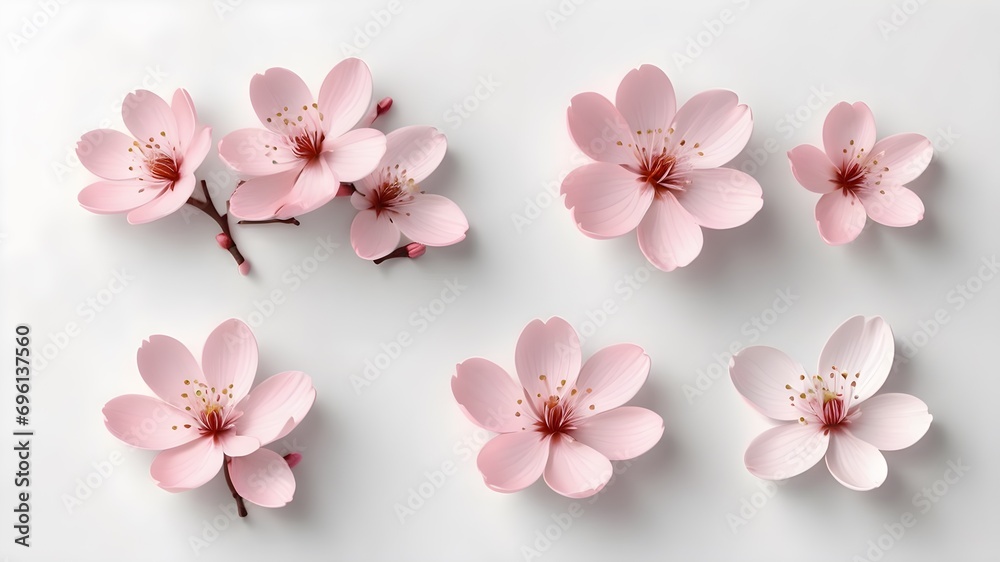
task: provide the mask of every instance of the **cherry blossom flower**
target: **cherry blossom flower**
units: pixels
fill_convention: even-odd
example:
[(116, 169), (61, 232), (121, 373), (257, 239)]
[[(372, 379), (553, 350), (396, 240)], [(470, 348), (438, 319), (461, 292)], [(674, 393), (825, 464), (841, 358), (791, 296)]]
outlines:
[(370, 123), (379, 112), (381, 104), (372, 105), (372, 78), (367, 65), (359, 59), (348, 58), (336, 65), (326, 77), (316, 99), (298, 75), (284, 68), (272, 68), (252, 78), (250, 86), (251, 102), (265, 129), (243, 129), (228, 134), (219, 143), (219, 156), (234, 170), (251, 178), (237, 188), (231, 199), (231, 212), (237, 217), (254, 221), (274, 219), (284, 220), (317, 209), (337, 195), (341, 182), (353, 182), (371, 173), (385, 152), (386, 140), (382, 132), (369, 128), (353, 128), (360, 123)]
[(123, 121), (132, 136), (111, 129), (100, 129), (85, 133), (77, 145), (76, 152), (82, 164), (102, 180), (85, 187), (78, 195), (78, 202), (89, 211), (100, 214), (126, 213), (129, 224), (147, 223), (173, 213), (186, 203), (193, 192), (196, 181), (194, 173), (211, 150), (211, 128), (199, 125), (194, 105), (187, 91), (178, 88), (170, 105), (151, 91), (139, 90), (126, 96), (122, 106)]
[(114, 130), (102, 129), (86, 133), (76, 147), (77, 155), (87, 169), (104, 179), (84, 188), (77, 197), (82, 207), (97, 214), (127, 213), (127, 221), (132, 224), (146, 223), (171, 214), (186, 203), (205, 213), (217, 223), (222, 231), (216, 237), (218, 245), (232, 254), (241, 274), (248, 275), (251, 266), (241, 253), (232, 237), (226, 214), (221, 214), (216, 210), (205, 182), (201, 181), (202, 199), (194, 195), (196, 180), (195, 171), (211, 149), (211, 128), (199, 124), (193, 101), (186, 90), (177, 89), (170, 105), (151, 91), (141, 90), (127, 95), (122, 105), (123, 122), (135, 138)]
[(925, 170), (933, 155), (933, 147), (926, 137), (913, 133), (895, 134), (877, 142), (874, 117), (869, 107), (860, 101), (852, 105), (843, 101), (832, 108), (825, 121), (823, 129), (823, 150), (811, 145), (801, 144), (787, 153), (794, 177), (805, 189), (822, 195), (815, 208), (815, 217), (821, 238), (831, 246), (850, 243), (860, 234), (868, 217), (881, 224), (894, 227), (911, 226), (923, 218), (924, 206), (920, 198), (904, 185), (916, 178)]
[(397, 249), (401, 233), (422, 246), (447, 246), (463, 240), (468, 229), (468, 220), (456, 204), (443, 196), (424, 193), (419, 184), (437, 168), (446, 153), (446, 137), (435, 128), (424, 126), (409, 126), (390, 132), (386, 138), (386, 152), (373, 172), (353, 184), (356, 190), (350, 200), (358, 211), (351, 226), (351, 243), (359, 257), (372, 260), (386, 256)]
[(578, 335), (565, 320), (555, 317), (545, 322), (536, 319), (526, 326), (517, 342), (515, 360), (518, 382), (493, 362), (480, 358), (471, 358), (458, 365), (451, 384), (454, 397), (467, 417), (480, 427), (499, 433), (482, 447), (477, 463), (487, 487), (506, 494), (526, 488), (543, 475), (546, 483), (559, 494), (575, 498), (591, 496), (603, 488), (612, 475), (611, 460), (631, 459), (647, 451), (659, 441), (664, 429), (661, 416), (645, 408), (621, 406), (634, 396), (647, 378), (651, 361), (641, 348), (632, 344), (618, 344), (601, 349), (581, 367), (581, 351)]
[(292, 500), (296, 484), (289, 465), (298, 458), (287, 460), (264, 446), (287, 435), (303, 419), (315, 400), (315, 392), (309, 375), (289, 370), (273, 376), (251, 389), (258, 362), (257, 343), (249, 327), (240, 320), (231, 319), (224, 322), (211, 333), (204, 347), (200, 366), (191, 353), (182, 343), (168, 336), (154, 335), (144, 342), (137, 354), (139, 373), (158, 398), (140, 395), (125, 395), (110, 400), (103, 410), (106, 426), (113, 435), (132, 446), (161, 451), (153, 460), (150, 473), (160, 487), (171, 492), (194, 489), (208, 482), (224, 467), (228, 484), (244, 515), (242, 497), (263, 507), (280, 507)]
[(932, 419), (924, 402), (910, 395), (897, 393), (874, 395), (885, 382), (893, 363), (894, 345), (891, 330), (881, 317), (867, 318), (856, 316), (844, 322), (831, 336), (821, 354), (817, 374), (811, 375), (799, 364), (778, 349), (762, 346), (749, 347), (737, 353), (730, 365), (731, 378), (740, 394), (760, 413), (784, 423), (766, 431), (752, 441), (745, 454), (745, 464), (751, 473), (761, 478), (773, 480), (785, 479), (804, 472), (825, 456), (828, 469), (841, 484), (853, 490), (868, 490), (881, 486), (887, 475), (887, 462), (879, 450), (897, 450), (911, 446), (927, 432)]
[(762, 191), (756, 180), (741, 171), (720, 167), (742, 151), (752, 132), (752, 115), (747, 105), (738, 103), (737, 94), (722, 89), (700, 92), (677, 110), (673, 86), (665, 74), (656, 66), (644, 65), (629, 72), (619, 86), (614, 104), (598, 93), (586, 92), (574, 97), (568, 110), (568, 125), (573, 140), (586, 155), (597, 161), (573, 170), (562, 182), (562, 193), (579, 229), (589, 237), (603, 239), (618, 237), (637, 229), (640, 250), (653, 265), (666, 272), (690, 264), (703, 248), (702, 228), (728, 229), (747, 223), (762, 207)]

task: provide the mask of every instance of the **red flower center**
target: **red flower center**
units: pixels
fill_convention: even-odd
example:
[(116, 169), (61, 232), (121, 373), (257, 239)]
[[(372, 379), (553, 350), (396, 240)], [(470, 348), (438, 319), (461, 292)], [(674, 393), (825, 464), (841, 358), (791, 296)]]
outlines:
[(571, 422), (571, 418), (569, 410), (560, 404), (560, 397), (552, 394), (544, 403), (544, 420), (535, 422), (536, 430), (546, 435), (561, 433), (575, 429), (575, 427)]
[[(789, 395), (790, 406), (795, 407), (804, 414), (798, 419), (801, 424), (815, 422), (820, 423), (824, 430), (828, 431), (833, 427), (842, 423), (849, 423), (851, 402), (858, 399), (856, 392), (857, 383), (861, 378), (861, 373), (856, 373), (852, 376), (845, 372), (839, 372), (834, 365), (826, 378), (818, 375), (808, 378), (800, 374), (800, 380), (805, 388), (799, 393)], [(787, 383), (784, 389), (794, 391), (793, 386)]]
[(648, 156), (646, 154), (646, 149), (642, 148), (639, 155), (640, 163), (639, 179), (654, 187), (657, 195), (661, 195), (670, 190), (684, 190), (690, 182), (686, 177), (685, 170), (688, 168), (683, 160), (673, 155), (667, 154), (665, 146), (660, 153)]
[(180, 179), (179, 168), (178, 164), (172, 156), (168, 156), (162, 153), (158, 153), (147, 162), (150, 176), (156, 179), (173, 183)]
[(309, 160), (319, 155), (322, 151), (322, 147), (325, 136), (321, 131), (307, 131), (291, 140), (293, 153), (297, 158)]

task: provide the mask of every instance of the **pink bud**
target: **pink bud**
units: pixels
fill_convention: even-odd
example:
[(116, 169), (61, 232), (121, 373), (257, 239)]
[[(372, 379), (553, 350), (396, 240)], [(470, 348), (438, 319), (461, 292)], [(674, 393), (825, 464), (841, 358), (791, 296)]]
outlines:
[(286, 462), (290, 468), (294, 468), (303, 458), (301, 454), (296, 452), (293, 452), (288, 454), (283, 457)]
[(231, 238), (225, 233), (220, 233), (216, 235), (216, 240), (218, 244), (222, 249), (227, 250), (233, 245)]
[(391, 97), (386, 97), (377, 102), (377, 115), (380, 115), (386, 112), (392, 107), (393, 101)]
[(349, 183), (341, 183), (335, 196), (336, 197), (348, 197), (352, 195), (356, 190), (353, 184)]
[(241, 275), (245, 276), (249, 274), (250, 270), (250, 265), (248, 261), (243, 261), (239, 266), (239, 271)]
[(413, 242), (406, 245), (407, 254), (409, 258), (417, 258), (423, 255), (426, 251), (426, 246), (422, 244)]

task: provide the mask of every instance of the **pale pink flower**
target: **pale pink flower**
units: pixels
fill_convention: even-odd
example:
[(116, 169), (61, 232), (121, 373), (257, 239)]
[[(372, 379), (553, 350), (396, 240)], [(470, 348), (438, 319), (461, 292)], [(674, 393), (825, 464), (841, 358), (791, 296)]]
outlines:
[(353, 127), (370, 122), (372, 103), (372, 79), (368, 66), (357, 58), (348, 58), (336, 65), (326, 77), (316, 99), (298, 75), (284, 68), (272, 68), (252, 78), (250, 86), (251, 103), (266, 129), (243, 129), (228, 134), (219, 143), (219, 156), (236, 171), (252, 178), (236, 188), (231, 200), (231, 212), (236, 216), (249, 220), (287, 219), (317, 209), (337, 195), (341, 182), (353, 182), (369, 174), (377, 165), (385, 150), (385, 135), (374, 129)]
[(825, 456), (828, 469), (841, 484), (853, 490), (869, 490), (882, 485), (887, 475), (887, 462), (879, 450), (898, 450), (912, 445), (927, 432), (932, 419), (924, 402), (908, 394), (890, 393), (873, 396), (885, 382), (893, 363), (894, 345), (891, 330), (881, 317), (867, 318), (856, 316), (844, 322), (831, 336), (821, 354), (817, 374), (811, 375), (798, 363), (779, 350), (763, 346), (749, 347), (736, 354), (730, 365), (731, 377), (737, 389), (750, 405), (766, 416), (786, 423), (765, 431), (751, 442), (745, 454), (745, 464), (752, 475), (771, 480), (785, 479), (804, 472)]
[(933, 148), (927, 137), (912, 133), (896, 134), (876, 142), (875, 122), (870, 108), (862, 102), (851, 104), (841, 102), (832, 108), (823, 125), (823, 143), (825, 151), (811, 145), (801, 144), (787, 153), (795, 179), (808, 190), (822, 195), (815, 208), (815, 217), (821, 237), (832, 246), (851, 242), (861, 233), (868, 217), (883, 225), (897, 227), (911, 226), (923, 218), (924, 206), (918, 196), (904, 186), (922, 173), (931, 160)]
[(426, 126), (409, 126), (390, 132), (386, 137), (386, 151), (375, 171), (353, 184), (357, 191), (351, 197), (352, 204), (359, 210), (351, 225), (351, 242), (358, 256), (365, 259), (381, 258), (396, 249), (402, 234), (414, 242), (427, 246), (447, 246), (463, 240), (468, 229), (467, 219), (459, 207), (452, 201), (442, 196), (423, 192), (419, 184), (436, 169), (444, 157), (447, 146), (446, 137), (435, 128)]
[(631, 459), (647, 451), (659, 441), (664, 429), (662, 418), (652, 411), (639, 407), (621, 407), (639, 391), (647, 377), (651, 361), (641, 348), (632, 344), (618, 344), (599, 350), (581, 367), (580, 343), (576, 332), (565, 320), (555, 317), (546, 322), (534, 320), (525, 327), (517, 342), (515, 360), (519, 383), (493, 362), (480, 358), (471, 358), (458, 365), (452, 381), (452, 391), (463, 412), (474, 424), (499, 434), (485, 444), (478, 456), (477, 464), (487, 486), (496, 491), (508, 493), (526, 488), (543, 475), (546, 483), (556, 492), (574, 498), (592, 496), (603, 488), (612, 475), (611, 460)]
[(138, 448), (162, 451), (153, 460), (150, 473), (160, 487), (168, 491), (176, 492), (197, 488), (212, 479), (224, 464), (236, 493), (254, 503), (266, 507), (280, 507), (292, 500), (296, 482), (287, 461), (276, 452), (261, 447), (285, 436), (298, 425), (314, 403), (315, 391), (309, 375), (289, 370), (273, 376), (251, 389), (258, 362), (257, 343), (249, 327), (240, 320), (231, 319), (224, 322), (211, 333), (204, 347), (200, 366), (188, 349), (179, 341), (164, 335), (153, 335), (138, 349), (137, 360), (141, 377), (159, 398), (140, 395), (124, 395), (109, 401), (103, 411), (107, 428), (119, 439)]
[(132, 224), (146, 223), (173, 213), (187, 202), (195, 187), (195, 171), (211, 149), (211, 128), (199, 125), (194, 105), (188, 93), (179, 88), (174, 94), (171, 106), (153, 92), (139, 90), (126, 96), (122, 106), (123, 121), (132, 136), (111, 129), (101, 129), (87, 132), (77, 145), (76, 152), (82, 164), (90, 171), (103, 179), (84, 188), (78, 195), (78, 202), (89, 211), (100, 214), (127, 213), (127, 221)]
[(595, 162), (573, 170), (563, 181), (562, 192), (579, 229), (587, 236), (600, 239), (618, 237), (637, 229), (639, 248), (653, 265), (666, 272), (689, 264), (701, 252), (703, 241), (702, 227), (717, 229), (733, 228), (749, 221), (762, 207), (762, 191), (756, 180), (741, 171), (720, 167), (742, 151), (752, 133), (752, 112), (729, 90), (710, 90), (695, 95), (677, 111), (672, 83), (660, 69), (650, 64), (630, 71), (619, 85), (614, 105), (604, 97), (592, 91), (574, 96), (567, 114), (571, 136), (580, 149)]

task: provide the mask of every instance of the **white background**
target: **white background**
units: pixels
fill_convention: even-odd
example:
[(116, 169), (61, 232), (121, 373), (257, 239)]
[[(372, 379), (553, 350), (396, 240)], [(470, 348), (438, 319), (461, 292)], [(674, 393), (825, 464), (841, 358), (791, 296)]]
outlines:
[[(995, 4), (905, 0), (873, 2), (583, 2), (423, 3), (405, 0), (386, 24), (386, 0), (331, 6), (326, 2), (69, 2), (47, 17), (41, 0), (3, 3), (0, 104), (0, 207), (3, 355), (12, 356), (15, 324), (30, 323), (36, 352), (50, 355), (36, 366), (32, 391), (32, 548), (13, 545), (13, 437), (0, 454), (0, 555), (12, 560), (474, 560), (831, 560), (866, 559), (881, 539), (883, 561), (998, 559), (996, 400), (997, 289), (980, 265), (998, 252), (996, 169), (1000, 47)], [(314, 90), (347, 47), (356, 47), (373, 71), (376, 97), (391, 95), (397, 103), (376, 125), (384, 131), (410, 124), (435, 125), (449, 136), (449, 154), (423, 187), (454, 199), (469, 217), (470, 233), (462, 244), (377, 267), (354, 256), (347, 236), (354, 209), (343, 199), (302, 217), (302, 226), (235, 227), (235, 236), (254, 269), (245, 279), (213, 239), (218, 227), (204, 216), (176, 214), (143, 227), (86, 212), (76, 202), (77, 191), (95, 179), (71, 157), (80, 134), (103, 125), (121, 129), (120, 100), (144, 83), (165, 98), (185, 86), (217, 141), (230, 130), (258, 125), (247, 94), (251, 76), (277, 65), (297, 71)], [(754, 137), (730, 166), (751, 170), (764, 189), (764, 210), (739, 230), (706, 231), (704, 250), (692, 265), (671, 273), (649, 272), (633, 236), (601, 242), (580, 235), (554, 191), (562, 176), (583, 161), (565, 130), (565, 111), (573, 95), (590, 89), (611, 97), (628, 69), (653, 63), (668, 72), (681, 102), (706, 88), (731, 88), (754, 110)], [(586, 335), (584, 356), (612, 343), (635, 341), (653, 357), (651, 377), (634, 401), (665, 418), (665, 437), (589, 503), (566, 531), (553, 526), (574, 503), (539, 484), (507, 496), (484, 487), (473, 457), (484, 438), (456, 407), (448, 384), (458, 361), (482, 355), (512, 370), (515, 339), (527, 321), (563, 315)], [(107, 433), (99, 410), (114, 395), (148, 392), (137, 373), (134, 351), (149, 334), (166, 333), (198, 350), (216, 324), (233, 316), (254, 322), (261, 355), (258, 380), (283, 370), (301, 369), (314, 377), (319, 400), (287, 443), (303, 452), (294, 503), (276, 511), (250, 505), (250, 518), (229, 522), (223, 509), (232, 503), (221, 475), (200, 490), (174, 495), (156, 488), (147, 471), (154, 453), (130, 449)], [(745, 445), (769, 424), (744, 405), (726, 376), (716, 379), (728, 348), (758, 343), (778, 347), (810, 366), (835, 326), (852, 314), (883, 315), (894, 329), (901, 361), (885, 387), (926, 400), (935, 419), (928, 434), (912, 448), (887, 454), (890, 476), (881, 488), (860, 494), (838, 485), (823, 465), (769, 490), (742, 466)], [(893, 229), (870, 224), (853, 245), (830, 248), (820, 240), (812, 216), (817, 197), (794, 182), (784, 152), (802, 142), (819, 144), (825, 112), (840, 100), (868, 102), (875, 114), (880, 135), (919, 131), (937, 143), (934, 162), (911, 186), (926, 204), (926, 218), (913, 228)], [(352, 381), (402, 331), (414, 341), (359, 393)], [(12, 383), (0, 383), (0, 428), (13, 431)], [(446, 279), (466, 286), (454, 303), (439, 307)], [(897, 540), (886, 534), (908, 511), (917, 523)], [(198, 172), (206, 180), (225, 169), (213, 151)], [(798, 297), (784, 314), (769, 310), (782, 289)], [(971, 467), (944, 492), (949, 460)], [(310, 257), (326, 237), (340, 247), (325, 261)], [(116, 271), (134, 278), (107, 302)], [(970, 301), (953, 291), (962, 283), (979, 290)], [(422, 306), (439, 312), (426, 326), (417, 321)], [(401, 521), (395, 504), (419, 506)], [(264, 302), (276, 290), (285, 300), (275, 307)], [(611, 316), (593, 313), (610, 299)], [(455, 103), (475, 110), (458, 119)], [(926, 487), (935, 501), (913, 500)], [(105, 299), (99, 312), (86, 299)], [(646, 281), (631, 289), (628, 275)], [(754, 329), (754, 316), (772, 323)]]

